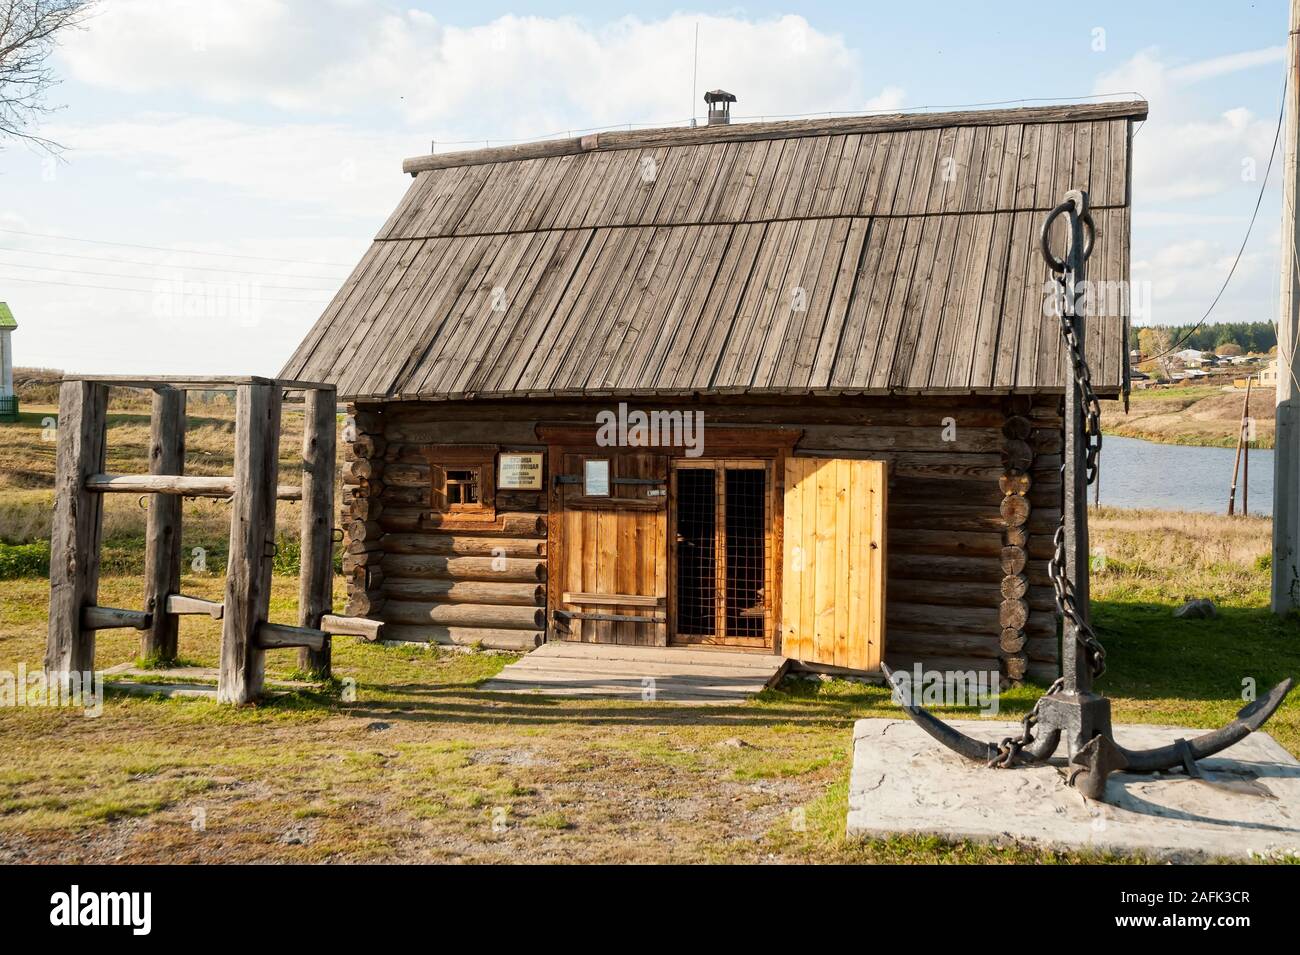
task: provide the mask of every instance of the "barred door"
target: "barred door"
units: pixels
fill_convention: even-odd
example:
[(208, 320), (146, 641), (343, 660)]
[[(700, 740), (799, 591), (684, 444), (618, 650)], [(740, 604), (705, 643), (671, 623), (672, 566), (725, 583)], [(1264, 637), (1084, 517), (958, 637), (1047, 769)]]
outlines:
[(772, 648), (774, 641), (772, 605), (773, 583), (773, 509), (770, 461), (735, 459), (703, 460), (681, 459), (675, 463), (672, 494), (674, 567), (673, 643)]

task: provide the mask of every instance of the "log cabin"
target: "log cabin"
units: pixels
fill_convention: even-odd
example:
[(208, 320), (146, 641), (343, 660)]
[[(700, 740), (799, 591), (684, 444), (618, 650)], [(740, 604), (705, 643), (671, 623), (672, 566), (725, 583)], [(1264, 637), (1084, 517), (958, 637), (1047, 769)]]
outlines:
[(557, 640), (774, 652), (812, 668), (868, 674), (889, 665), (998, 672), (1013, 680), (1057, 676), (1059, 631), (1046, 567), (1062, 508), (1063, 397), (1067, 371), (1038, 234), (1045, 216), (1071, 188), (1087, 190), (1097, 232), (1088, 272), (1095, 288), (1115, 289), (1089, 317), (1087, 355), (1100, 396), (1127, 394), (1131, 139), (1147, 105), (1139, 101), (1032, 108), (732, 124), (721, 107), (706, 126), (607, 133), (411, 158), (402, 167), (414, 180), (354, 271), (282, 370), (282, 377), (332, 382), (349, 405), (343, 499), (349, 613), (384, 620), (388, 638), (522, 650)]

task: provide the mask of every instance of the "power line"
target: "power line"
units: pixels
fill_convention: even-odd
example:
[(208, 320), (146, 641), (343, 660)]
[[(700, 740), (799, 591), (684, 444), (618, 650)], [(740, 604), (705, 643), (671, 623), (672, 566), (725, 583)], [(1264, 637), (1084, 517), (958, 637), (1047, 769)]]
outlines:
[(1229, 284), (1239, 264), (1251, 234), (1258, 215), (1276, 154), (1285, 115), (1286, 93), (1289, 76), (1284, 72), (1282, 100), (1273, 142), (1264, 178), (1261, 184), (1246, 232), (1232, 264), (1221, 286), (1199, 321), (1194, 325), (1170, 348), (1148, 360), (1153, 362), (1179, 350), (1204, 324), (1217, 305)]
[(294, 273), (241, 269), (230, 267), (203, 266), (187, 264), (183, 266), (172, 265), (164, 262), (155, 262), (88, 255), (54, 251), (18, 248), (0, 245), (0, 252), (11, 252), (23, 255), (35, 255), (77, 259), (89, 261), (157, 268), (209, 271), (223, 273), (271, 276), (281, 278), (293, 277), (326, 282), (336, 282), (337, 278), (326, 276), (301, 275)]
[[(0, 275), (0, 280), (27, 284), (68, 288), (104, 290), (140, 294), (157, 294), (157, 289), (128, 288), (119, 286), (106, 286), (95, 284), (63, 282), (33, 279), (22, 277)], [(259, 296), (259, 301), (265, 303), (283, 303), (310, 304), (318, 307), (328, 304), (325, 300), (310, 300), (278, 297), (268, 298)]]
[(345, 268), (351, 268), (353, 264), (308, 260), (303, 260), (244, 254), (238, 254), (146, 245), (31, 232), (0, 228), (0, 233), (5, 233), (65, 241), (69, 241), (183, 254), (215, 256), (229, 258), (280, 262), (294, 264), (314, 265)]
[[(14, 268), (64, 273), (69, 274), (108, 277), (130, 280), (142, 280), (173, 281), (165, 277), (159, 276), (125, 275), (118, 273), (76, 269), (68, 269), (46, 266), (30, 265), (0, 261), (0, 266)], [(333, 289), (319, 289), (301, 286), (268, 284), (259, 281), (252, 284), (260, 288), (295, 291), (312, 291), (331, 296)]]

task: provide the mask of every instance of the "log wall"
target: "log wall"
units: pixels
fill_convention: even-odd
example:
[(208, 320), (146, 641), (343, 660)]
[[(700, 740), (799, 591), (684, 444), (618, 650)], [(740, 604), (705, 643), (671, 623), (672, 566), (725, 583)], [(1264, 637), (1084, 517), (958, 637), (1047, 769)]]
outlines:
[[(883, 459), (889, 472), (886, 659), (893, 667), (922, 662), (931, 669), (998, 670), (1010, 678), (1054, 679), (1058, 666), (1057, 627), (1047, 569), (1052, 535), (1061, 513), (1061, 413), (1059, 397), (811, 398), (754, 402), (740, 397), (685, 403), (662, 400), (628, 402), (644, 410), (701, 409), (705, 414), (705, 455), (709, 425), (789, 427), (803, 430), (795, 455)], [(599, 402), (395, 402), (354, 407), (354, 433), (345, 431), (344, 518), (350, 613), (386, 620), (386, 638), (526, 649), (545, 639), (546, 492), (497, 492), (495, 520), (482, 526), (449, 528), (429, 519), (429, 445), (496, 443), (502, 451), (546, 451), (535, 434), (538, 423), (593, 424), (597, 411), (617, 407), (617, 398)]]

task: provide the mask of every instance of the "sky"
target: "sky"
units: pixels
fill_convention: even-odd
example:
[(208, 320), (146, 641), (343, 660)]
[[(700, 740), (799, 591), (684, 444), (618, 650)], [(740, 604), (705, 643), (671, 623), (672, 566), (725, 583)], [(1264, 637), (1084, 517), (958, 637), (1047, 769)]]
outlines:
[[(1151, 115), (1135, 134), (1132, 242), (1135, 324), (1190, 324), (1202, 318), (1237, 255), (1268, 167), (1284, 90), (1286, 2), (1096, 2), (1050, 14), (1042, 2), (782, 3), (686, 7), (654, 3), (399, 3), (371, 0), (103, 0), (83, 29), (65, 38), (51, 64), (62, 79), (36, 132), (64, 146), (57, 158), (20, 143), (0, 142), (0, 294), (20, 323), (14, 339), (15, 364), (101, 374), (274, 374), (314, 322), (411, 182), (399, 167), (410, 156), (589, 129), (682, 123), (703, 113), (702, 91), (720, 86), (738, 95), (732, 121), (758, 117), (1144, 97)], [(1250, 242), (1210, 321), (1276, 321), (1282, 162), (1277, 155)]]

